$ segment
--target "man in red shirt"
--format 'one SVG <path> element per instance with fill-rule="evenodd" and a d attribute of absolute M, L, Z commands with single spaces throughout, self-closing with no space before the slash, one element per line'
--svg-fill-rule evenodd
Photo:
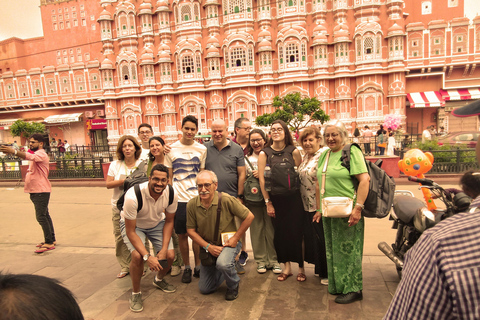
<path fill-rule="evenodd" d="M 51 185 L 48 179 L 49 171 L 49 158 L 44 149 L 44 137 L 40 134 L 33 134 L 29 140 L 29 146 L 30 150 L 26 152 L 19 151 L 9 146 L 1 146 L 0 149 L 1 152 L 13 154 L 20 158 L 29 160 L 29 167 L 25 179 L 24 193 L 30 193 L 30 198 L 34 205 L 36 214 L 36 219 L 42 228 L 44 235 L 44 241 L 37 245 L 36 254 L 55 249 L 56 242 L 53 224 L 49 212 L 48 207 L 51 190 Z"/>

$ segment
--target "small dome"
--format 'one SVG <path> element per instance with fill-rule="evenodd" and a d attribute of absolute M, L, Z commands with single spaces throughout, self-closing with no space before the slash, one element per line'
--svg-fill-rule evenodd
<path fill-rule="evenodd" d="M 170 47 L 169 45 L 165 43 L 161 43 L 159 47 L 159 52 L 166 51 L 168 53 L 172 52 L 171 51 Z"/>
<path fill-rule="evenodd" d="M 97 21 L 113 21 L 111 13 L 104 9 L 100 14 L 100 15 Z"/>
<path fill-rule="evenodd" d="M 170 12 L 170 7 L 169 9 L 168 2 L 165 0 L 158 0 L 156 4 L 156 11 L 154 12 Z"/>
<path fill-rule="evenodd" d="M 273 51 L 271 41 L 267 40 L 268 39 L 264 39 L 258 44 L 257 51 L 258 52 Z"/>
<path fill-rule="evenodd" d="M 348 29 L 346 25 L 340 24 L 334 28 L 334 34 L 333 32 L 335 42 L 342 41 L 346 41 L 350 40 L 349 38 L 349 34 Z"/>
<path fill-rule="evenodd" d="M 313 39 L 312 47 L 313 46 L 327 44 L 327 38 L 325 34 L 321 33 L 318 33 Z"/>
<path fill-rule="evenodd" d="M 140 59 L 142 63 L 153 63 L 153 59 L 154 57 L 153 52 L 151 49 L 147 48 L 145 48 L 142 53 Z"/>
<path fill-rule="evenodd" d="M 271 35 L 270 32 L 265 29 L 263 29 L 259 32 L 258 36 L 259 40 L 260 38 L 264 38 L 271 39 Z"/>
<path fill-rule="evenodd" d="M 170 54 L 165 51 L 162 51 L 158 56 L 158 62 L 160 63 L 171 62 Z"/>
<path fill-rule="evenodd" d="M 101 68 L 102 69 L 114 69 L 113 64 L 113 62 L 107 58 L 106 58 L 102 61 L 100 69 Z"/>
<path fill-rule="evenodd" d="M 139 15 L 146 14 L 153 14 L 152 11 L 152 6 L 149 0 L 144 0 L 144 1 L 139 7 Z"/>
<path fill-rule="evenodd" d="M 207 58 L 214 57 L 219 57 L 220 55 L 219 49 L 218 48 L 214 46 L 210 46 L 209 50 L 208 48 L 207 51 L 207 56 L 206 56 Z"/>
<path fill-rule="evenodd" d="M 211 46 L 219 47 L 219 43 L 218 39 L 214 36 L 210 36 L 210 37 L 207 41 L 206 46 L 207 48 Z"/>

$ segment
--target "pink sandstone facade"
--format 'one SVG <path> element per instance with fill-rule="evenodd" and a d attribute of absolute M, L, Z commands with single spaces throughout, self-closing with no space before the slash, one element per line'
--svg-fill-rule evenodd
<path fill-rule="evenodd" d="M 272 112 L 273 97 L 295 92 L 321 100 L 323 109 L 333 118 L 342 119 L 349 127 L 380 124 L 385 114 L 400 114 L 409 132 L 420 132 L 428 125 L 447 126 L 451 132 L 463 125 L 479 130 L 476 119 L 456 123 L 449 115 L 451 109 L 475 98 L 480 84 L 480 70 L 475 66 L 480 60 L 480 16 L 472 21 L 463 17 L 463 0 L 416 1 L 412 0 L 201 0 L 95 0 L 40 0 L 45 37 L 25 40 L 12 38 L 0 43 L 0 127 L 8 128 L 8 121 L 20 118 L 30 120 L 44 119 L 49 125 L 51 137 L 64 137 L 69 131 L 73 139 L 90 144 L 99 143 L 102 133 L 113 145 L 123 133 L 136 135 L 137 126 L 143 122 L 151 123 L 155 132 L 170 140 L 176 140 L 182 117 L 192 113 L 199 118 L 199 132 L 208 133 L 211 122 L 218 118 L 225 119 L 232 131 L 234 119 L 242 116 L 252 119 L 261 114 Z M 81 113 L 76 121 L 59 124 L 46 121 L 50 115 Z"/>

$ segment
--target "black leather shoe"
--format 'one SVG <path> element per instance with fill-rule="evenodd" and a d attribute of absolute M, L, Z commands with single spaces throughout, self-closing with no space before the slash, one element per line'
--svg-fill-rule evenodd
<path fill-rule="evenodd" d="M 354 303 L 352 302 L 363 300 L 363 296 L 362 291 L 358 291 L 360 292 L 351 292 L 346 294 L 342 294 L 335 299 L 335 302 L 339 304 L 345 304 Z"/>
<path fill-rule="evenodd" d="M 225 297 L 226 300 L 229 301 L 235 300 L 238 296 L 239 285 L 237 283 L 237 287 L 235 289 L 231 289 L 227 288 L 227 291 Z"/>

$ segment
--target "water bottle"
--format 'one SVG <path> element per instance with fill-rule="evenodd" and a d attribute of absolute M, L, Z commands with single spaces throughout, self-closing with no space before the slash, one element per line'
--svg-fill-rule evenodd
<path fill-rule="evenodd" d="M 269 165 L 267 164 L 264 171 L 265 185 L 265 190 L 268 192 L 272 191 L 271 190 L 271 169 Z"/>

